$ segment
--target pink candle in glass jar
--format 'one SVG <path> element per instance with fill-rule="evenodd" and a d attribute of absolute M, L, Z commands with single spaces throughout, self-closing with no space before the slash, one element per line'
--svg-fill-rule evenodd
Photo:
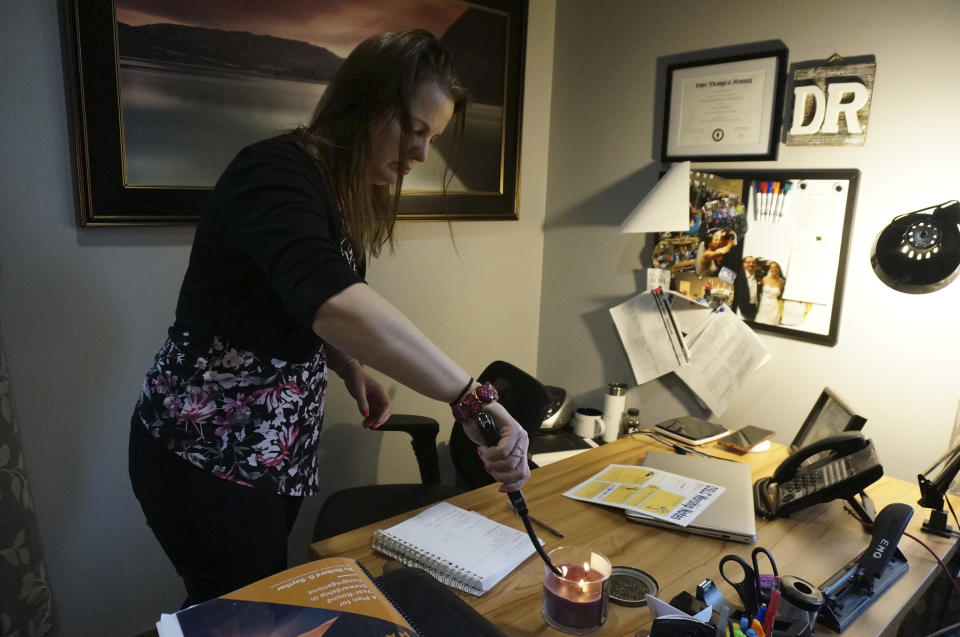
<path fill-rule="evenodd" d="M 542 612 L 548 623 L 556 629 L 570 633 L 583 634 L 599 628 L 606 620 L 609 593 L 607 585 L 611 571 L 610 563 L 604 556 L 581 547 L 560 547 L 550 552 L 551 561 L 560 569 L 562 575 L 558 575 L 545 566 Z"/>

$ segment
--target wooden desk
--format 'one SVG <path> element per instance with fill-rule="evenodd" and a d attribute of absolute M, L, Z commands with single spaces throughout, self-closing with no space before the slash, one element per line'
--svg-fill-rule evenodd
<path fill-rule="evenodd" d="M 753 545 L 725 541 L 656 528 L 627 521 L 622 510 L 569 499 L 560 494 L 611 464 L 640 464 L 647 450 L 665 450 L 646 436 L 630 436 L 534 471 L 523 491 L 532 515 L 566 535 L 561 539 L 538 529 L 548 551 L 560 545 L 585 545 L 607 556 L 613 564 L 641 568 L 659 582 L 661 599 L 668 600 L 683 590 L 695 594 L 696 585 L 705 578 L 711 578 L 729 600 L 738 598 L 718 573 L 719 557 L 732 552 L 748 559 Z M 843 511 L 843 502 L 835 501 L 795 513 L 788 519 L 771 521 L 757 520 L 758 544 L 772 551 L 782 575 L 796 575 L 818 586 L 866 548 L 870 537 L 851 516 Z M 511 637 L 562 634 L 545 624 L 540 611 L 544 565 L 535 554 L 481 598 L 460 592 L 461 597 Z M 906 536 L 898 544 L 909 560 L 909 571 L 844 632 L 844 637 L 877 636 L 900 615 L 939 569 L 931 554 Z M 369 548 L 373 530 L 390 526 L 412 515 L 405 514 L 310 545 L 315 556 L 347 555 L 361 561 L 375 576 L 381 574 L 388 559 Z M 452 498 L 449 502 L 522 530 L 522 524 L 494 484 Z M 610 605 L 608 621 L 596 635 L 633 637 L 639 629 L 650 629 L 648 608 Z M 867 490 L 878 511 L 891 502 L 903 502 L 915 507 L 919 494 L 918 485 L 885 476 Z M 781 445 L 768 452 L 737 457 L 714 446 L 705 448 L 714 455 L 742 459 L 751 465 L 754 479 L 770 475 L 788 453 Z M 955 547 L 955 541 L 922 533 L 919 528 L 929 512 L 918 508 L 907 529 L 934 549 L 944 562 Z M 824 627 L 818 627 L 817 634 L 832 634 Z"/>

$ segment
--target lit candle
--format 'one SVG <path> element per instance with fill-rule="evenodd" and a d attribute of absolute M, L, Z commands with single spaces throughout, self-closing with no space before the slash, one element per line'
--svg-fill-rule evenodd
<path fill-rule="evenodd" d="M 602 555 L 581 547 L 560 547 L 550 552 L 551 562 L 557 565 L 563 575 L 559 576 L 549 568 L 545 568 L 542 612 L 548 623 L 558 630 L 578 634 L 589 632 L 601 626 L 606 621 L 609 592 L 608 583 L 611 570 L 610 562 Z"/>

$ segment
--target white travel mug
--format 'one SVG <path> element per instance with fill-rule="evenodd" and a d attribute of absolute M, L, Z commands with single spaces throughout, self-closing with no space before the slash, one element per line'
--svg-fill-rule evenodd
<path fill-rule="evenodd" d="M 627 386 L 623 383 L 609 383 L 604 397 L 603 412 L 603 418 L 605 425 L 602 438 L 605 442 L 611 442 L 617 440 L 620 429 L 620 424 L 625 408 Z"/>

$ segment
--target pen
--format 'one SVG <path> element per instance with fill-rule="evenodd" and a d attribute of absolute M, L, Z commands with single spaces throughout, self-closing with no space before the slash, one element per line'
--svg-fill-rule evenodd
<path fill-rule="evenodd" d="M 792 183 L 788 182 L 785 182 L 782 194 L 783 194 L 783 200 L 781 204 L 778 209 L 777 216 L 777 220 L 779 221 L 783 218 L 783 213 L 786 209 L 787 197 L 792 187 Z"/>
<path fill-rule="evenodd" d="M 561 538 L 565 537 L 560 532 L 533 517 L 528 515 L 528 517 L 532 523 L 537 525 L 541 527 L 555 536 Z"/>
<path fill-rule="evenodd" d="M 690 356 L 674 318 L 671 312 L 667 306 L 663 296 L 661 287 L 657 287 L 652 292 L 654 299 L 675 354 L 677 361 L 681 363 L 690 361 Z"/>
<path fill-rule="evenodd" d="M 674 332 L 679 342 L 683 357 L 686 362 L 690 362 L 690 354 L 682 335 L 680 328 L 672 311 L 672 302 L 668 299 L 663 299 L 665 308 Z"/>
<path fill-rule="evenodd" d="M 773 628 L 777 609 L 781 595 L 779 587 L 775 587 L 771 592 L 768 606 L 764 621 L 762 626 L 765 634 L 770 634 Z"/>
<path fill-rule="evenodd" d="M 730 613 L 730 607 L 726 605 L 723 605 L 720 612 L 717 624 L 717 629 L 715 637 L 722 637 L 727 633 L 726 629 Z"/>
<path fill-rule="evenodd" d="M 781 189 L 781 182 L 773 182 L 770 207 L 772 217 L 776 218 L 776 212 L 778 205 L 782 200 Z"/>
<path fill-rule="evenodd" d="M 555 536 L 560 538 L 564 538 L 563 534 L 539 520 L 528 514 L 527 517 L 532 523 L 541 527 Z M 508 507 L 516 513 L 516 511 L 512 505 L 508 502 Z"/>
<path fill-rule="evenodd" d="M 768 190 L 768 186 L 767 182 L 760 182 L 760 214 L 762 219 L 766 211 L 766 203 Z"/>

